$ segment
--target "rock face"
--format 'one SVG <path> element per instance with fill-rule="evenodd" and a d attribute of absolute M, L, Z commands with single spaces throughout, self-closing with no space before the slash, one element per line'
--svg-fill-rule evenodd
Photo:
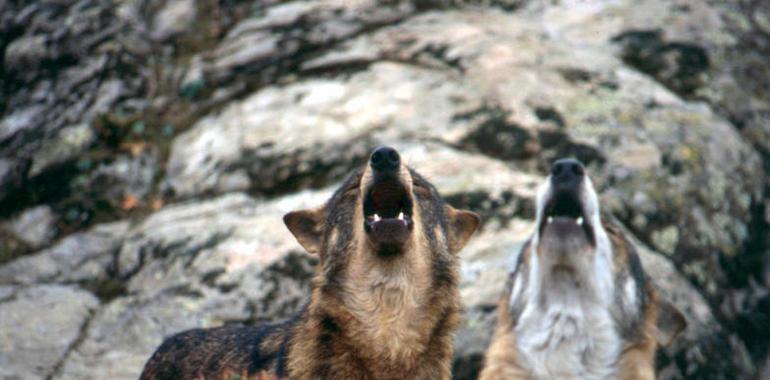
<path fill-rule="evenodd" d="M 99 302 L 91 293 L 71 287 L 42 285 L 18 289 L 8 289 L 9 294 L 1 303 L 0 329 L 3 338 L 0 344 L 0 362 L 1 366 L 0 375 L 4 378 L 25 378 L 44 379 L 54 375 L 68 355 L 70 350 L 79 340 Z"/>
<path fill-rule="evenodd" d="M 168 335 L 192 327 L 271 321 L 289 316 L 305 302 L 315 259 L 303 252 L 280 222 L 284 212 L 322 204 L 335 186 L 379 144 L 395 145 L 410 164 L 429 178 L 451 204 L 480 212 L 484 219 L 482 229 L 461 254 L 464 319 L 456 338 L 455 379 L 475 379 L 495 322 L 494 304 L 523 242 L 532 231 L 535 191 L 555 157 L 573 156 L 586 163 L 607 213 L 625 227 L 641 249 L 643 262 L 658 289 L 686 314 L 691 328 L 657 356 L 660 379 L 750 379 L 767 370 L 770 292 L 770 138 L 770 75 L 770 9 L 763 2 L 639 1 L 290 1 L 229 2 L 141 0 L 111 6 L 103 1 L 83 0 L 0 3 L 0 87 L 4 101 L 0 108 L 0 378 L 135 379 L 154 348 Z"/>
<path fill-rule="evenodd" d="M 20 240 L 34 248 L 39 248 L 49 243 L 55 234 L 54 227 L 54 216 L 49 206 L 39 206 L 23 212 L 5 226 L 5 230 Z"/>

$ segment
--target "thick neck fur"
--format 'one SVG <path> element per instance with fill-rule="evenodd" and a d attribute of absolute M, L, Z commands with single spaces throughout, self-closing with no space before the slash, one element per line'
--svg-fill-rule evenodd
<path fill-rule="evenodd" d="M 350 256 L 343 267 L 332 271 L 336 278 L 331 287 L 328 279 L 329 271 L 319 273 L 310 305 L 294 336 L 315 336 L 315 342 L 302 342 L 293 348 L 294 352 L 303 352 L 293 356 L 313 359 L 314 363 L 289 363 L 291 378 L 427 379 L 449 379 L 453 337 L 451 333 L 457 323 L 459 307 L 456 286 L 436 286 L 432 264 L 433 254 L 427 237 L 416 233 L 410 248 L 397 257 L 387 258 L 377 257 L 369 249 L 363 237 L 356 239 L 346 250 Z"/>
<path fill-rule="evenodd" d="M 527 288 L 522 290 L 521 295 L 529 299 L 522 310 L 515 328 L 520 364 L 529 371 L 535 379 L 610 379 L 618 377 L 615 370 L 622 343 L 610 311 L 606 290 L 592 285 L 591 281 L 582 281 L 578 284 L 568 277 L 558 278 L 541 271 L 537 255 L 532 255 L 529 275 L 532 280 Z"/>
<path fill-rule="evenodd" d="M 431 287 L 429 255 L 422 249 L 410 249 L 401 257 L 382 260 L 378 259 L 372 260 L 372 253 L 365 249 L 359 249 L 352 259 L 347 271 L 341 300 L 352 318 L 348 338 L 360 344 L 363 355 L 370 356 L 374 360 L 396 363 L 405 367 L 411 367 L 425 349 L 431 331 L 422 330 L 432 322 L 433 317 L 427 314 Z M 414 245 L 423 245 L 415 241 Z"/>

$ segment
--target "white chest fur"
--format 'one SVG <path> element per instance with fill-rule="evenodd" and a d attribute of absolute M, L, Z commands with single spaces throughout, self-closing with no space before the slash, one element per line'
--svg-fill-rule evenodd
<path fill-rule="evenodd" d="M 531 302 L 523 311 L 516 328 L 517 342 L 521 364 L 532 372 L 534 379 L 612 379 L 617 378 L 615 366 L 621 349 L 621 339 L 615 331 L 610 313 L 603 308 L 587 309 L 578 305 L 552 304 L 545 309 Z"/>

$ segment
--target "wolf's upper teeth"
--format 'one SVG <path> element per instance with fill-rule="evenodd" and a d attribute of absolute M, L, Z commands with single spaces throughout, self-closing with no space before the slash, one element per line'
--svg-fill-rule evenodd
<path fill-rule="evenodd" d="M 401 220 L 405 219 L 404 218 L 404 213 L 402 212 L 401 211 L 398 215 L 398 219 Z"/>
<path fill-rule="evenodd" d="M 547 219 L 547 223 L 549 223 L 549 224 L 553 222 L 553 217 L 550 217 L 550 215 Z"/>
<path fill-rule="evenodd" d="M 583 225 L 583 221 L 584 223 L 583 217 L 579 217 L 576 219 L 576 223 L 581 226 Z"/>
<path fill-rule="evenodd" d="M 381 217 L 377 214 L 375 213 L 373 216 L 374 222 L 377 222 L 381 220 Z"/>

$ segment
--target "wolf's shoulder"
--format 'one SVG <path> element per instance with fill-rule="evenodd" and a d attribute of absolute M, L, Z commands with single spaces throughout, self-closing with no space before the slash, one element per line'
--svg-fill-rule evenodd
<path fill-rule="evenodd" d="M 273 372 L 281 372 L 290 333 L 291 321 L 253 326 L 231 325 L 213 328 L 198 328 L 184 331 L 166 338 L 151 357 L 146 366 L 141 379 L 166 379 L 202 376 L 207 378 L 211 375 L 220 375 L 225 372 L 235 374 L 253 374 L 265 370 Z"/>

